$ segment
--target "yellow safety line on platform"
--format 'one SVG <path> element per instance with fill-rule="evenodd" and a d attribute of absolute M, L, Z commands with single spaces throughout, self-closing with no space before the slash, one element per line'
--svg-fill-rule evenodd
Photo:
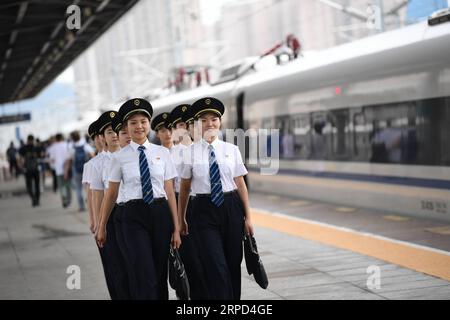
<path fill-rule="evenodd" d="M 349 250 L 417 271 L 441 278 L 450 281 L 450 255 L 443 254 L 423 247 L 418 247 L 404 243 L 399 243 L 394 240 L 385 239 L 351 230 L 342 230 L 337 227 L 329 226 L 306 221 L 274 214 L 260 210 L 252 209 L 252 219 L 255 225 L 278 231 L 310 240 L 319 242 L 336 247 Z"/>

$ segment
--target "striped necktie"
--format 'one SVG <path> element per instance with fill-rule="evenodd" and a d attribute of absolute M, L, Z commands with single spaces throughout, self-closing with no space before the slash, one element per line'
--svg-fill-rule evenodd
<path fill-rule="evenodd" d="M 140 173 L 142 192 L 144 202 L 148 204 L 151 204 L 153 200 L 153 190 L 152 188 L 150 172 L 148 164 L 147 158 L 144 151 L 145 150 L 145 146 L 140 146 L 138 147 L 139 153 L 139 161 Z"/>
<path fill-rule="evenodd" d="M 213 146 L 211 144 L 208 146 L 209 152 L 209 170 L 210 174 L 211 194 L 211 200 L 214 205 L 218 207 L 224 202 L 224 196 L 221 183 L 219 167 L 217 163 L 215 155 Z"/>

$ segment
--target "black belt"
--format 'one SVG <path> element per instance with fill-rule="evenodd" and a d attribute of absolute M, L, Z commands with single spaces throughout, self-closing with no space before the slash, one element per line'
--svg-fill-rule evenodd
<path fill-rule="evenodd" d="M 203 198 L 207 198 L 211 197 L 211 194 L 209 193 L 201 194 L 197 193 L 194 197 Z M 223 192 L 224 196 L 230 195 L 234 193 L 237 193 L 237 190 L 233 190 L 228 192 Z"/>
<path fill-rule="evenodd" d="M 145 203 L 143 199 L 133 199 L 126 202 L 124 203 L 127 204 L 144 203 Z M 162 197 L 158 198 L 154 198 L 152 202 L 153 203 L 161 203 L 166 201 L 166 199 L 165 197 Z"/>

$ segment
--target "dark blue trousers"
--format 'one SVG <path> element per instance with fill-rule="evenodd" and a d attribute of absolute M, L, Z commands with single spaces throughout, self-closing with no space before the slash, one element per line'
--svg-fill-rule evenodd
<path fill-rule="evenodd" d="M 117 244 L 122 257 L 124 262 L 126 280 L 126 284 L 128 293 L 128 299 L 131 299 L 130 286 L 128 278 L 129 262 L 123 236 L 122 226 L 122 222 L 124 211 L 124 205 L 122 204 L 116 207 L 115 213 L 113 219 Z"/>
<path fill-rule="evenodd" d="M 108 291 L 111 299 L 114 300 L 118 300 L 118 296 L 116 292 L 113 280 L 112 272 L 108 263 L 108 259 L 104 247 L 102 248 L 98 247 L 101 259 L 101 261 L 103 268 L 105 278 Z"/>
<path fill-rule="evenodd" d="M 122 210 L 117 206 L 115 206 L 107 223 L 106 227 L 107 235 L 106 242 L 103 248 L 100 249 L 105 275 L 107 286 L 112 300 L 119 300 L 130 299 L 130 295 L 129 288 L 127 271 L 126 266 L 126 262 L 119 247 L 118 242 L 116 229 L 114 221 L 116 215 Z"/>
<path fill-rule="evenodd" d="M 185 236 L 182 236 L 182 244 L 179 251 L 187 274 L 190 286 L 190 292 L 191 300 L 205 300 L 209 299 L 209 295 L 203 266 L 201 262 L 198 247 L 198 240 L 196 236 L 195 216 L 192 210 L 192 201 L 189 199 L 186 215 L 186 220 L 188 224 L 188 228 L 189 234 Z"/>
<path fill-rule="evenodd" d="M 149 299 L 168 300 L 168 284 L 167 282 L 168 270 L 167 264 L 173 227 L 172 216 L 166 199 L 156 199 L 149 205 L 142 200 L 135 200 L 127 202 L 124 207 L 124 211 L 122 215 L 122 224 L 123 242 L 126 253 L 127 261 L 128 276 L 130 287 L 131 298 L 140 300 Z"/>
<path fill-rule="evenodd" d="M 241 293 L 241 265 L 243 254 L 243 249 L 242 245 L 244 228 L 244 208 L 237 192 L 233 192 L 225 195 L 224 203 L 218 208 L 211 202 L 210 197 L 196 196 L 194 201 L 193 210 L 195 213 L 195 232 L 198 238 L 199 251 L 202 263 L 205 268 L 205 273 L 210 299 L 221 300 L 239 300 Z"/>

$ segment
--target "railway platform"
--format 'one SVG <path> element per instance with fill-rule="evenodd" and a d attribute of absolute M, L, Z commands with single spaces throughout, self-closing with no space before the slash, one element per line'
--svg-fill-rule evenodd
<path fill-rule="evenodd" d="M 325 300 L 346 299 L 350 300 L 433 299 L 445 300 L 450 298 L 450 226 L 443 222 L 408 217 L 391 212 L 378 212 L 355 208 L 337 206 L 328 203 L 256 193 L 250 194 L 258 248 L 269 278 L 269 287 L 264 291 L 247 275 L 244 261 L 242 265 L 242 300 Z M 43 192 L 40 206 L 33 208 L 25 191 L 23 177 L 16 181 L 4 182 L 0 186 L 0 299 L 65 299 L 109 299 L 98 251 L 87 224 L 87 212 L 77 212 L 76 207 L 62 208 L 58 195 L 52 192 L 50 186 Z M 67 284 L 73 266 L 79 267 L 81 284 L 80 288 L 70 288 Z M 170 299 L 176 299 L 174 292 L 170 289 Z"/>

